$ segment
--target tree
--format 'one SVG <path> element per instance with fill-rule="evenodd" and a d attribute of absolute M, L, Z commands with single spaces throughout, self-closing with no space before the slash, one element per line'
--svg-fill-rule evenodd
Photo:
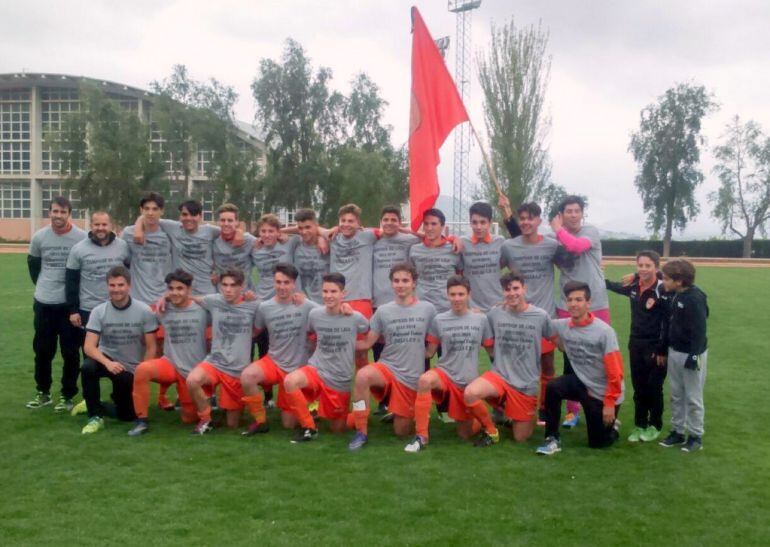
<path fill-rule="evenodd" d="M 655 234 L 664 227 L 664 256 L 669 256 L 673 228 L 684 229 L 689 221 L 699 213 L 699 206 L 695 200 L 694 191 L 704 178 L 698 166 L 700 158 L 700 146 L 705 142 L 701 132 L 701 122 L 705 116 L 717 108 L 711 94 L 702 86 L 691 84 L 679 84 L 665 92 L 655 104 L 650 104 L 641 111 L 639 130 L 633 134 L 628 148 L 640 168 L 634 181 L 643 202 L 644 211 L 649 215 L 647 225 Z"/>
<path fill-rule="evenodd" d="M 723 143 L 713 149 L 718 164 L 713 169 L 721 182 L 719 190 L 710 194 L 709 198 L 714 206 L 712 216 L 720 221 L 723 234 L 728 230 L 743 239 L 743 258 L 750 258 L 752 253 L 752 243 L 757 231 L 765 235 L 767 225 L 770 220 L 770 139 L 765 137 L 759 125 L 752 121 L 742 124 L 737 115 L 727 126 Z"/>
<path fill-rule="evenodd" d="M 57 156 L 62 162 L 62 172 L 69 187 L 76 189 L 80 197 L 81 206 L 92 211 L 103 210 L 109 213 L 118 226 L 127 226 L 135 217 L 137 204 L 142 194 L 151 189 L 162 190 L 163 164 L 151 153 L 148 143 L 148 128 L 134 111 L 125 108 L 116 100 L 109 98 L 96 86 L 83 85 L 80 89 L 81 111 L 71 113 L 64 125 L 65 129 L 55 148 Z"/>
<path fill-rule="evenodd" d="M 545 97 L 549 80 L 551 59 L 547 52 L 548 34 L 540 25 L 517 29 L 513 19 L 501 28 L 491 27 L 491 47 L 486 55 L 480 54 L 477 59 L 479 78 L 484 97 L 484 112 L 491 157 L 494 169 L 503 191 L 514 206 L 527 201 L 539 201 L 545 205 L 542 198 L 551 191 L 551 167 L 546 143 L 551 121 L 545 110 Z M 483 165 L 479 173 L 490 199 L 494 199 L 496 191 Z"/>

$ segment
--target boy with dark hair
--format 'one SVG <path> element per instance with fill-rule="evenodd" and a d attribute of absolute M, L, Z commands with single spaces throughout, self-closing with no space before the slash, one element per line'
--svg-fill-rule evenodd
<path fill-rule="evenodd" d="M 472 232 L 470 237 L 464 235 L 461 239 L 463 248 L 461 253 L 463 260 L 463 273 L 469 280 L 471 284 L 472 301 L 470 305 L 485 312 L 501 302 L 503 297 L 499 279 L 502 260 L 502 248 L 505 241 L 503 237 L 491 233 L 493 209 L 489 203 L 483 202 L 476 202 L 469 208 L 469 215 Z"/>
<path fill-rule="evenodd" d="M 709 313 L 706 294 L 695 285 L 695 266 L 685 259 L 675 259 L 667 262 L 662 269 L 664 287 L 672 294 L 668 311 L 664 318 L 660 346 L 657 358 L 658 365 L 667 364 L 670 383 L 670 395 L 672 431 L 660 444 L 666 448 L 684 443 L 682 450 L 687 453 L 702 450 L 704 406 L 703 395 L 707 366 L 707 320 Z M 685 431 L 688 435 L 685 442 Z"/>
<path fill-rule="evenodd" d="M 322 291 L 322 277 L 329 272 L 330 264 L 330 256 L 328 250 L 328 243 L 320 234 L 320 230 L 315 212 L 307 207 L 296 211 L 294 217 L 299 235 L 300 241 L 294 252 L 294 265 L 298 268 L 301 288 L 309 298 L 318 304 L 323 304 Z"/>
<path fill-rule="evenodd" d="M 663 317 L 666 312 L 666 294 L 662 282 L 658 279 L 659 255 L 653 251 L 640 251 L 636 258 L 637 271 L 632 282 L 627 284 L 606 280 L 606 285 L 609 290 L 628 297 L 630 301 L 631 313 L 630 335 L 628 344 L 632 384 L 634 389 L 635 427 L 628 438 L 629 442 L 651 442 L 659 437 L 662 426 L 663 400 L 663 385 L 666 375 L 666 367 L 657 365 L 655 356 L 659 341 Z"/>
<path fill-rule="evenodd" d="M 255 290 L 252 274 L 252 270 L 254 265 L 253 254 L 256 237 L 249 233 L 243 233 L 243 242 L 236 241 L 240 225 L 238 207 L 231 203 L 225 203 L 218 208 L 216 214 L 220 232 L 218 237 L 213 241 L 212 252 L 215 271 L 212 276 L 212 283 L 218 284 L 219 273 L 227 270 L 238 269 L 244 273 L 246 290 Z"/>

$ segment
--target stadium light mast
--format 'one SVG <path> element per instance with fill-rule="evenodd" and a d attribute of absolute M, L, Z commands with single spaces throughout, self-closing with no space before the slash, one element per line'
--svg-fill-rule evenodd
<path fill-rule="evenodd" d="M 456 14 L 455 78 L 455 82 L 463 103 L 467 104 L 470 97 L 471 59 L 471 20 L 472 10 L 480 8 L 481 0 L 448 0 L 448 10 Z M 469 125 L 466 121 L 455 128 L 454 139 L 453 205 L 452 219 L 456 226 L 462 226 L 466 212 L 464 208 L 464 194 L 469 188 L 469 162 L 471 133 Z"/>

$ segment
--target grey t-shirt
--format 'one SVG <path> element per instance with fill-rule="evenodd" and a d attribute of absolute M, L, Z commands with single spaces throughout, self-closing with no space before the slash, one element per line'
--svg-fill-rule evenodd
<path fill-rule="evenodd" d="M 492 235 L 489 243 L 482 241 L 474 243 L 472 238 L 465 236 L 461 238 L 463 245 L 462 257 L 463 261 L 463 274 L 469 279 L 471 286 L 471 306 L 486 311 L 502 302 L 503 294 L 500 283 L 502 249 L 505 239 L 498 235 Z"/>
<path fill-rule="evenodd" d="M 99 335 L 98 349 L 112 359 L 124 365 L 127 371 L 133 374 L 137 366 L 143 359 L 145 355 L 144 334 L 155 332 L 158 328 L 158 323 L 155 315 L 145 303 L 132 299 L 126 307 L 122 309 L 116 307 L 110 302 L 104 302 L 96 306 L 91 312 L 86 328 L 87 332 L 92 332 Z"/>
<path fill-rule="evenodd" d="M 66 269 L 80 270 L 79 308 L 86 311 L 92 310 L 98 305 L 109 299 L 106 275 L 111 268 L 128 264 L 129 254 L 128 246 L 124 240 L 116 238 L 106 246 L 101 246 L 93 242 L 90 238 L 86 238 L 74 245 L 71 250 L 67 260 Z"/>
<path fill-rule="evenodd" d="M 256 237 L 249 233 L 244 233 L 244 243 L 237 247 L 222 239 L 221 235 L 214 240 L 212 250 L 215 270 L 219 275 L 228 269 L 237 269 L 243 272 L 246 281 L 245 288 L 253 291 L 255 287 L 252 275 L 253 261 L 252 257 L 253 247 Z"/>
<path fill-rule="evenodd" d="M 350 315 L 330 315 L 325 308 L 320 307 L 310 311 L 308 318 L 308 330 L 316 336 L 316 348 L 309 360 L 309 364 L 316 368 L 321 379 L 332 389 L 343 392 L 349 392 L 354 375 L 354 361 L 356 336 L 369 331 L 369 323 L 365 317 L 358 312 L 354 312 Z"/>
<path fill-rule="evenodd" d="M 29 248 L 29 256 L 41 258 L 41 270 L 35 286 L 34 297 L 36 301 L 45 304 L 62 304 L 66 302 L 65 291 L 65 273 L 68 256 L 73 246 L 87 237 L 86 232 L 74 225 L 69 231 L 60 235 L 56 234 L 49 225 L 37 231 L 32 237 Z"/>
<path fill-rule="evenodd" d="M 166 304 L 165 312 L 158 315 L 160 323 L 165 331 L 163 352 L 165 357 L 169 359 L 182 376 L 186 377 L 197 364 L 205 360 L 207 352 L 205 333 L 209 320 L 208 312 L 195 302 L 191 302 L 187 307 L 179 308 L 170 303 Z"/>
<path fill-rule="evenodd" d="M 373 307 L 377 307 L 394 300 L 394 296 L 389 278 L 390 270 L 394 265 L 408 261 L 410 247 L 420 242 L 420 238 L 412 234 L 398 233 L 390 237 L 382 235 L 373 248 L 373 274 L 372 279 Z"/>
<path fill-rule="evenodd" d="M 554 267 L 553 260 L 559 244 L 554 238 L 540 236 L 540 240 L 535 244 L 527 244 L 521 235 L 512 239 L 506 240 L 502 250 L 504 263 L 509 269 L 518 271 L 524 276 L 526 284 L 526 297 L 527 301 L 545 310 L 552 318 L 555 314 L 554 289 Z"/>
<path fill-rule="evenodd" d="M 448 311 L 449 307 L 446 284 L 449 277 L 464 269 L 461 255 L 454 253 L 452 244 L 445 241 L 442 245 L 435 247 L 427 247 L 423 242 L 410 247 L 409 258 L 418 272 L 417 289 L 416 294 L 420 300 L 424 300 L 433 304 L 438 312 Z"/>
<path fill-rule="evenodd" d="M 553 324 L 555 331 L 562 343 L 575 373 L 588 390 L 591 396 L 602 401 L 605 395 L 607 383 L 604 361 L 604 356 L 619 350 L 616 334 L 613 328 L 600 319 L 595 318 L 589 324 L 581 326 L 573 326 L 570 318 L 554 320 Z M 621 382 L 621 393 L 616 402 L 619 406 L 624 400 L 624 384 Z"/>
<path fill-rule="evenodd" d="M 379 307 L 372 317 L 370 326 L 371 330 L 381 335 L 384 339 L 384 347 L 379 361 L 388 366 L 398 381 L 415 390 L 420 376 L 424 371 L 425 341 L 431 321 L 436 314 L 434 306 L 428 302 L 419 300 L 408 306 L 403 306 L 394 301 Z"/>
<path fill-rule="evenodd" d="M 220 232 L 219 228 L 206 224 L 200 224 L 195 233 L 190 233 L 185 230 L 180 222 L 167 219 L 160 219 L 160 226 L 168 235 L 172 243 L 174 263 L 174 268 L 180 268 L 193 276 L 193 294 L 199 296 L 216 293 L 216 289 L 211 281 L 211 275 L 214 271 L 213 252 L 213 241 L 218 237 Z"/>
<path fill-rule="evenodd" d="M 252 249 L 252 261 L 259 274 L 259 279 L 257 284 L 256 291 L 258 298 L 264 301 L 271 298 L 275 295 L 273 267 L 280 262 L 289 263 L 293 263 L 295 250 L 300 240 L 297 236 L 292 236 L 285 242 L 278 242 L 274 245 L 270 247 L 264 245 L 258 249 Z M 301 289 L 301 280 L 297 279 L 297 290 Z"/>
<path fill-rule="evenodd" d="M 302 305 L 298 306 L 292 303 L 282 304 L 272 298 L 261 303 L 259 307 L 255 324 L 260 329 L 267 328 L 269 339 L 269 349 L 268 354 L 278 367 L 288 373 L 308 363 L 309 354 L 308 331 L 308 313 L 319 305 L 309 300 L 305 300 Z"/>
<path fill-rule="evenodd" d="M 487 315 L 494 335 L 494 359 L 492 370 L 498 374 L 509 384 L 519 391 L 528 395 L 537 395 L 539 390 L 542 338 L 550 338 L 554 334 L 551 320 L 546 311 L 530 304 L 524 312 L 514 312 L 498 306 L 489 311 Z"/>
<path fill-rule="evenodd" d="M 592 225 L 583 225 L 575 237 L 589 239 L 592 247 L 578 256 L 567 252 L 566 261 L 561 261 L 559 266 L 560 270 L 559 283 L 560 291 L 560 299 L 558 307 L 563 310 L 567 309 L 566 298 L 563 294 L 563 287 L 570 281 L 582 281 L 589 285 L 591 292 L 591 310 L 607 309 L 609 304 L 604 275 L 601 268 L 602 256 L 602 246 L 598 230 Z"/>
<path fill-rule="evenodd" d="M 480 347 L 486 342 L 491 343 L 493 336 L 492 331 L 486 316 L 482 313 L 476 312 L 470 310 L 463 314 L 456 314 L 452 309 L 435 316 L 430 325 L 428 341 L 441 345 L 442 353 L 438 361 L 437 367 L 444 371 L 456 385 L 464 387 L 478 376 L 479 358 Z"/>
<path fill-rule="evenodd" d="M 145 239 L 144 244 L 140 245 L 134 242 L 134 225 L 124 228 L 121 238 L 127 242 L 130 254 L 132 280 L 131 287 L 131 295 L 138 300 L 151 305 L 164 295 L 167 288 L 165 282 L 165 276 L 171 271 L 173 264 L 170 237 L 160 229 L 153 232 L 145 231 Z"/>
<path fill-rule="evenodd" d="M 330 271 L 344 274 L 346 281 L 347 300 L 372 300 L 372 264 L 373 248 L 378 236 L 376 232 L 369 230 L 357 231 L 353 237 L 347 238 L 338 233 L 332 240 L 330 245 L 331 249 Z"/>
<path fill-rule="evenodd" d="M 297 246 L 294 252 L 294 265 L 299 271 L 302 289 L 310 299 L 319 304 L 323 304 L 322 293 L 322 277 L 329 272 L 330 264 L 330 258 L 329 253 L 323 254 L 316 245 L 307 245 L 301 241 Z"/>
<path fill-rule="evenodd" d="M 258 301 L 242 301 L 236 304 L 229 304 L 220 293 L 204 296 L 200 305 L 211 313 L 212 333 L 212 341 L 211 350 L 204 360 L 212 364 L 219 370 L 232 377 L 239 377 L 241 372 L 251 362 L 251 348 L 253 329 L 256 318 L 256 312 L 259 305 Z"/>

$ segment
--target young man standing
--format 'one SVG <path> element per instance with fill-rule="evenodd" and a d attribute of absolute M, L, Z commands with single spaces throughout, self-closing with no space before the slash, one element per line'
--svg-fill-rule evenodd
<path fill-rule="evenodd" d="M 657 365 L 655 355 L 658 349 L 662 323 L 665 314 L 668 297 L 662 283 L 658 278 L 659 254 L 653 251 L 641 251 L 636 256 L 637 272 L 632 283 L 626 285 L 606 280 L 607 289 L 630 298 L 631 316 L 630 336 L 628 344 L 632 384 L 634 389 L 635 427 L 628 438 L 629 442 L 650 442 L 657 439 L 662 428 L 663 400 L 663 386 L 666 376 L 666 367 Z"/>
<path fill-rule="evenodd" d="M 135 369 L 133 387 L 133 401 L 137 418 L 128 436 L 138 436 L 149 431 L 149 422 L 148 413 L 150 394 L 150 382 L 156 382 L 166 389 L 175 383 L 179 401 L 181 405 L 181 415 L 183 423 L 194 423 L 196 419 L 195 407 L 187 389 L 186 378 L 196 364 L 204 360 L 207 352 L 205 334 L 208 323 L 208 312 L 191 299 L 192 276 L 182 270 L 177 270 L 168 274 L 165 279 L 167 289 L 164 307 L 157 315 L 165 333 L 163 340 L 163 356 L 140 363 Z"/>
<path fill-rule="evenodd" d="M 315 349 L 307 364 L 291 372 L 284 378 L 285 396 L 300 427 L 292 442 L 305 442 L 313 440 L 317 435 L 317 426 L 308 406 L 308 402 L 318 401 L 318 416 L 331 421 L 331 431 L 337 433 L 345 430 L 350 398 L 350 388 L 354 375 L 354 355 L 357 336 L 366 333 L 370 324 L 358 311 L 345 315 L 341 309 L 345 295 L 345 280 L 341 273 L 324 274 L 322 289 L 325 307 L 312 309 L 308 317 L 308 329 L 311 339 L 315 341 Z"/>
<path fill-rule="evenodd" d="M 368 441 L 369 398 L 373 394 L 378 401 L 388 397 L 389 409 L 394 415 L 394 430 L 397 436 L 405 436 L 411 432 L 419 378 L 424 370 L 424 360 L 425 344 L 429 326 L 436 313 L 434 306 L 428 302 L 418 300 L 414 294 L 418 277 L 415 268 L 410 263 L 396 264 L 391 270 L 390 276 L 395 300 L 378 308 L 371 321 L 369 334 L 357 343 L 358 349 L 367 350 L 382 336 L 386 342 L 379 361 L 361 368 L 355 376 L 352 411 L 356 433 L 349 445 L 350 450 L 360 450 Z"/>
<path fill-rule="evenodd" d="M 258 271 L 259 279 L 256 289 L 257 296 L 262 302 L 271 298 L 276 294 L 273 279 L 274 267 L 279 263 L 293 264 L 295 251 L 300 241 L 298 237 L 292 235 L 284 242 L 280 241 L 281 227 L 278 217 L 272 214 L 265 214 L 258 220 L 257 229 L 259 236 L 258 245 L 252 250 L 251 259 Z"/>
<path fill-rule="evenodd" d="M 116 238 L 109 214 L 99 211 L 91 214 L 91 230 L 87 237 L 73 246 L 67 259 L 65 278 L 65 292 L 70 311 L 70 322 L 77 327 L 84 327 L 88 322 L 90 313 L 96 306 L 105 302 L 110 298 L 105 280 L 107 272 L 117 266 L 128 266 L 130 253 L 125 241 Z"/>
<path fill-rule="evenodd" d="M 541 209 L 535 202 L 522 204 L 517 210 L 519 228 L 521 235 L 505 241 L 502 251 L 503 263 L 509 270 L 521 273 L 526 283 L 526 301 L 546 311 L 551 318 L 555 318 L 554 285 L 554 258 L 559 246 L 556 240 L 539 234 L 539 227 L 541 223 Z M 538 423 L 544 426 L 545 391 L 547 384 L 554 376 L 554 358 L 555 346 L 550 340 L 544 339 L 541 342 L 541 360 L 542 372 L 540 381 L 539 412 Z"/>
<path fill-rule="evenodd" d="M 274 266 L 274 278 L 275 296 L 259 305 L 255 327 L 268 331 L 269 349 L 267 354 L 249 365 L 242 371 L 240 378 L 244 395 L 242 399 L 254 421 L 243 434 L 248 436 L 268 431 L 263 395 L 260 391 L 260 385 L 266 392 L 276 385 L 280 386 L 276 405 L 282 410 L 282 422 L 284 427 L 292 428 L 297 424 L 291 412 L 292 408 L 285 393 L 284 380 L 287 375 L 308 362 L 309 346 L 307 338 L 308 316 L 311 310 L 318 306 L 310 300 L 305 300 L 300 304 L 295 303 L 296 281 L 299 275 L 297 270 L 293 265 L 286 263 L 279 263 Z"/>
<path fill-rule="evenodd" d="M 146 304 L 132 299 L 130 295 L 131 275 L 125 267 L 119 266 L 111 268 L 106 276 L 109 300 L 96 306 L 91 312 L 86 328 L 84 351 L 87 357 L 81 368 L 83 392 L 90 421 L 82 429 L 82 434 L 92 434 L 104 428 L 105 409 L 101 403 L 99 382 L 101 378 L 109 378 L 113 388 L 111 397 L 115 404 L 115 414 L 119 420 L 130 421 L 136 418 L 132 397 L 134 373 L 138 364 L 155 356 L 156 348 L 155 330 L 159 327 L 155 315 Z"/>
<path fill-rule="evenodd" d="M 195 405 L 198 417 L 198 422 L 192 433 L 196 435 L 204 435 L 213 429 L 211 422 L 211 408 L 206 390 L 213 391 L 219 385 L 223 386 L 218 399 L 219 407 L 225 410 L 228 428 L 236 428 L 243 408 L 240 374 L 250 361 L 251 343 L 258 305 L 258 300 L 248 301 L 243 298 L 244 275 L 240 270 L 227 270 L 220 275 L 219 284 L 221 294 L 210 295 L 194 298 L 197 303 L 210 312 L 212 325 L 212 341 L 211 350 L 202 362 L 197 364 L 187 378 L 187 387 Z"/>
<path fill-rule="evenodd" d="M 215 272 L 212 281 L 217 284 L 221 272 L 232 269 L 238 269 L 244 273 L 246 291 L 255 289 L 252 277 L 252 269 L 254 264 L 252 256 L 254 244 L 256 238 L 250 233 L 243 234 L 243 244 L 235 245 L 239 228 L 238 207 L 230 203 L 225 203 L 218 208 L 217 215 L 220 232 L 218 237 L 214 240 L 212 249 Z"/>
<path fill-rule="evenodd" d="M 447 293 L 451 309 L 435 316 L 431 322 L 427 338 L 428 344 L 426 355 L 430 358 L 441 344 L 443 352 L 435 368 L 422 374 L 419 379 L 414 411 L 416 435 L 413 441 L 404 447 L 406 452 L 419 452 L 427 446 L 429 439 L 429 420 L 431 401 L 438 405 L 445 401 L 448 414 L 456 423 L 458 435 L 464 439 L 469 439 L 474 433 L 474 416 L 465 405 L 463 395 L 466 386 L 478 377 L 479 347 L 491 348 L 493 341 L 492 331 L 485 315 L 470 310 L 471 288 L 469 280 L 461 276 L 451 276 L 447 282 Z"/>
<path fill-rule="evenodd" d="M 469 280 L 471 284 L 472 299 L 471 306 L 485 312 L 497 305 L 502 301 L 503 296 L 499 280 L 502 258 L 502 249 L 505 239 L 498 235 L 491 235 L 491 228 L 493 211 L 492 206 L 484 202 L 476 202 L 470 208 L 469 213 L 472 232 L 472 236 L 462 236 L 463 249 L 461 254 L 463 262 L 463 273 Z"/>
<path fill-rule="evenodd" d="M 669 448 L 684 443 L 682 450 L 686 452 L 694 452 L 702 449 L 702 438 L 704 431 L 704 412 L 703 393 L 707 368 L 707 320 L 709 313 L 706 294 L 695 285 L 695 268 L 692 263 L 684 259 L 675 259 L 667 262 L 662 268 L 664 288 L 672 294 L 661 332 L 662 338 L 656 358 L 659 366 L 668 366 L 672 415 L 672 431 L 659 445 Z M 685 431 L 688 435 L 685 443 Z"/>
<path fill-rule="evenodd" d="M 373 307 L 376 311 L 378 307 L 394 300 L 394 296 L 389 277 L 391 268 L 396 264 L 407 262 L 410 248 L 421 241 L 418 236 L 408 233 L 401 232 L 401 213 L 399 208 L 394 206 L 386 206 L 381 210 L 380 223 L 380 237 L 374 245 L 373 254 L 373 272 L 372 279 Z"/>
<path fill-rule="evenodd" d="M 52 362 L 56 352 L 57 338 L 60 346 L 63 363 L 60 398 L 54 409 L 55 413 L 69 411 L 74 406 L 72 399 L 78 393 L 77 382 L 80 367 L 79 352 L 81 341 L 80 330 L 70 323 L 65 294 L 65 272 L 66 262 L 71 249 L 75 244 L 86 238 L 86 233 L 71 222 L 72 205 L 68 199 L 60 196 L 52 199 L 49 209 L 50 225 L 38 230 L 31 239 L 27 260 L 30 277 L 35 285 L 33 307 L 35 332 L 33 342 L 33 348 L 35 353 L 34 374 L 37 392 L 35 398 L 26 404 L 27 408 L 34 409 L 51 404 Z"/>
<path fill-rule="evenodd" d="M 311 209 L 298 209 L 294 216 L 300 240 L 294 252 L 294 264 L 299 272 L 300 285 L 307 296 L 318 304 L 323 304 L 322 288 L 323 278 L 329 272 L 330 262 L 328 243 L 325 239 L 321 237 L 315 212 Z"/>
<path fill-rule="evenodd" d="M 492 308 L 487 315 L 494 340 L 494 357 L 491 370 L 484 373 L 465 389 L 465 403 L 484 428 L 484 432 L 475 444 L 482 447 L 497 443 L 499 439 L 499 434 L 481 401 L 488 401 L 496 407 L 502 408 L 507 419 L 511 420 L 514 439 L 518 442 L 524 442 L 531 436 L 534 427 L 541 370 L 542 340 L 553 337 L 551 320 L 546 311 L 527 302 L 526 297 L 527 288 L 523 276 L 516 272 L 507 272 L 499 280 L 504 296 L 503 304 Z"/>
<path fill-rule="evenodd" d="M 591 311 L 591 290 L 586 282 L 569 281 L 563 289 L 570 315 L 568 319 L 558 319 L 553 324 L 559 345 L 569 358 L 574 372 L 552 380 L 546 390 L 546 416 L 545 443 L 536 450 L 539 455 L 553 455 L 561 450 L 559 427 L 562 401 L 566 399 L 579 401 L 585 414 L 589 447 L 600 448 L 612 445 L 618 438 L 616 418 L 624 396 L 623 373 L 623 364 L 614 330 L 605 321 L 597 320 Z"/>

